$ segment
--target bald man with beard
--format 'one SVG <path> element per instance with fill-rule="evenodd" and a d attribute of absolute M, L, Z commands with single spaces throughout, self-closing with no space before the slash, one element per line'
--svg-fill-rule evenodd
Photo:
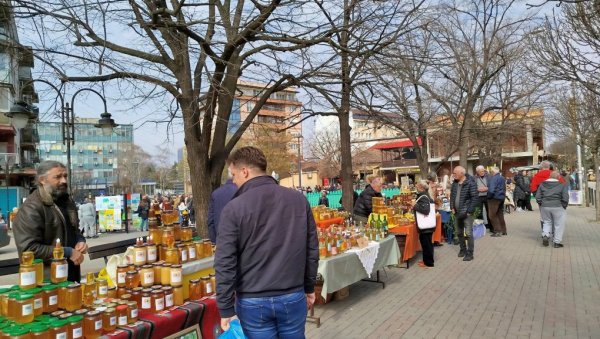
<path fill-rule="evenodd" d="M 461 166 L 454 167 L 453 175 L 455 179 L 451 187 L 450 202 L 452 212 L 455 216 L 460 249 L 457 257 L 463 257 L 463 261 L 470 261 L 474 259 L 474 239 L 472 233 L 472 229 L 474 218 L 473 214 L 479 202 L 479 197 L 477 189 L 477 184 L 471 175 L 467 174 L 465 168 Z"/>

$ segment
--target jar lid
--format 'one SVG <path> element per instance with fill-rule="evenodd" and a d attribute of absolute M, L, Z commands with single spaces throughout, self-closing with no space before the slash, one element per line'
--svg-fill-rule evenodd
<path fill-rule="evenodd" d="M 70 285 L 71 283 L 72 285 L 72 283 L 68 281 L 66 281 L 58 283 L 58 286 L 61 287 L 66 287 Z"/>
<path fill-rule="evenodd" d="M 75 311 L 74 312 L 75 315 L 82 315 L 88 312 L 89 310 L 86 308 L 81 308 L 83 309 L 79 309 Z"/>
<path fill-rule="evenodd" d="M 2 294 L 10 292 L 12 290 L 9 288 L 0 288 L 0 294 Z"/>
<path fill-rule="evenodd" d="M 201 280 L 210 280 L 210 277 L 208 276 L 203 276 L 205 277 L 201 277 Z"/>
<path fill-rule="evenodd" d="M 31 294 L 23 293 L 25 294 L 19 294 L 16 298 L 16 300 L 21 301 L 33 298 L 34 296 Z"/>
<path fill-rule="evenodd" d="M 147 265 L 143 265 L 142 268 L 145 269 L 151 269 L 152 267 L 152 265 L 146 264 Z"/>
<path fill-rule="evenodd" d="M 53 317 L 57 317 L 62 314 L 66 312 L 62 310 L 58 310 L 53 312 L 50 315 Z"/>
<path fill-rule="evenodd" d="M 33 263 L 37 264 L 39 263 L 43 263 L 43 259 L 35 259 L 34 258 Z"/>
<path fill-rule="evenodd" d="M 115 307 L 107 307 L 105 311 L 105 313 L 114 313 L 115 311 Z"/>
<path fill-rule="evenodd" d="M 103 312 L 96 310 L 92 310 L 94 311 L 90 311 L 85 314 L 86 318 L 88 316 L 93 317 L 101 314 Z"/>
<path fill-rule="evenodd" d="M 123 311 L 128 309 L 128 305 L 119 305 L 116 307 L 116 311 Z"/>
<path fill-rule="evenodd" d="M 126 274 L 129 275 L 138 274 L 138 272 L 134 270 L 129 270 L 131 271 L 127 271 Z"/>
<path fill-rule="evenodd" d="M 126 300 L 131 298 L 132 297 L 131 294 L 124 294 L 120 297 L 123 299 L 127 299 Z"/>
<path fill-rule="evenodd" d="M 72 289 L 81 288 L 81 285 L 77 284 L 71 284 L 67 286 L 68 289 Z"/>
<path fill-rule="evenodd" d="M 126 268 L 130 265 L 126 264 L 120 264 L 116 266 L 119 268 Z"/>
<path fill-rule="evenodd" d="M 25 335 L 31 331 L 27 328 L 20 326 L 16 326 L 3 331 L 10 336 L 21 336 Z"/>
<path fill-rule="evenodd" d="M 108 309 L 107 308 L 106 306 L 98 306 L 100 307 L 96 307 L 95 310 L 102 312 L 104 312 Z"/>
<path fill-rule="evenodd" d="M 209 276 L 209 277 L 213 278 L 211 277 L 215 277 L 215 274 L 214 273 L 210 273 Z"/>
<path fill-rule="evenodd" d="M 162 264 L 163 267 L 171 267 L 171 264 L 167 263 Z"/>
<path fill-rule="evenodd" d="M 163 265 L 165 262 L 161 260 L 161 261 L 154 262 L 152 265 L 157 266 Z"/>
<path fill-rule="evenodd" d="M 37 294 L 41 292 L 43 290 L 40 288 L 32 288 L 34 289 L 30 289 L 29 288 L 28 293 L 34 294 Z"/>
<path fill-rule="evenodd" d="M 46 285 L 41 288 L 44 291 L 51 291 L 56 289 L 59 287 L 56 285 Z"/>
<path fill-rule="evenodd" d="M 66 319 L 74 315 L 72 314 L 74 313 L 72 313 L 66 312 L 68 313 L 64 313 L 60 315 L 59 316 L 58 318 L 62 320 L 62 319 Z"/>
<path fill-rule="evenodd" d="M 35 333 L 46 332 L 51 327 L 47 324 L 41 323 L 35 323 L 31 325 L 30 330 L 30 331 Z"/>
<path fill-rule="evenodd" d="M 96 282 L 107 282 L 107 279 L 105 278 L 98 278 L 97 277 Z"/>
<path fill-rule="evenodd" d="M 81 315 L 74 315 L 70 317 L 67 320 L 71 323 L 79 322 L 83 320 L 84 317 Z"/>
<path fill-rule="evenodd" d="M 137 302 L 135 301 L 129 301 L 128 300 L 127 305 L 131 306 L 135 306 L 136 309 L 137 307 Z"/>
<path fill-rule="evenodd" d="M 200 279 L 192 279 L 188 282 L 191 283 L 195 283 L 193 284 L 198 283 L 200 282 Z"/>
<path fill-rule="evenodd" d="M 139 292 L 143 290 L 145 288 L 141 287 L 136 287 L 131 291 L 138 292 Z"/>
<path fill-rule="evenodd" d="M 152 289 L 150 288 L 145 288 L 141 291 L 144 293 L 148 293 L 152 292 Z"/>
<path fill-rule="evenodd" d="M 151 294 L 162 294 L 165 293 L 161 290 L 152 290 Z"/>
<path fill-rule="evenodd" d="M 173 287 L 171 286 L 166 286 L 162 287 L 162 290 L 165 291 L 169 291 L 173 289 Z"/>
<path fill-rule="evenodd" d="M 66 325 L 70 322 L 68 320 L 64 319 L 59 319 L 50 323 L 50 326 L 54 328 L 61 327 Z"/>
<path fill-rule="evenodd" d="M 159 284 L 155 285 L 153 285 L 152 284 L 151 289 L 157 290 L 155 289 L 161 289 L 162 287 L 162 285 L 158 285 Z"/>
<path fill-rule="evenodd" d="M 34 319 L 36 322 L 41 323 L 47 323 L 52 319 L 49 315 L 45 314 L 41 314 L 43 315 L 36 316 Z"/>
<path fill-rule="evenodd" d="M 180 264 L 174 264 L 170 267 L 175 268 L 180 268 L 183 266 Z"/>
<path fill-rule="evenodd" d="M 18 292 L 12 292 L 8 294 L 8 296 L 10 299 L 14 299 L 18 297 L 20 293 Z"/>
<path fill-rule="evenodd" d="M 58 262 L 62 261 L 66 262 L 66 260 L 64 257 L 59 259 L 55 258 L 51 259 L 53 263 L 54 262 Z"/>
<path fill-rule="evenodd" d="M 108 290 L 116 290 L 117 288 L 117 286 L 111 286 L 113 287 L 108 287 Z"/>

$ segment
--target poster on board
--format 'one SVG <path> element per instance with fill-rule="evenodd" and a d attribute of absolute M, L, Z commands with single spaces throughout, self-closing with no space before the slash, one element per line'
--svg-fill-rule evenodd
<path fill-rule="evenodd" d="M 122 221 L 121 219 L 123 203 L 123 196 L 101 196 L 95 198 L 95 206 L 98 213 L 99 218 L 98 222 L 100 228 L 107 231 L 120 230 L 122 229 Z"/>

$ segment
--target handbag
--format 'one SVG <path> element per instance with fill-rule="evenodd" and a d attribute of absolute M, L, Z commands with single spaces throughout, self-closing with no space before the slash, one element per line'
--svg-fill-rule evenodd
<path fill-rule="evenodd" d="M 436 227 L 436 222 L 435 205 L 434 203 L 430 203 L 430 212 L 427 216 L 415 210 L 417 226 L 420 230 L 426 230 L 431 229 Z M 424 195 L 418 198 L 417 201 L 423 197 Z"/>

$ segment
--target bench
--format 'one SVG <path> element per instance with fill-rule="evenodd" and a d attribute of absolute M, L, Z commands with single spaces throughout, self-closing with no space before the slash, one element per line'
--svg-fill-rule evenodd
<path fill-rule="evenodd" d="M 128 247 L 135 245 L 136 238 L 128 239 L 99 245 L 88 247 L 88 253 L 91 259 L 104 258 L 106 264 L 108 260 L 107 258 L 112 255 L 124 253 Z"/>

